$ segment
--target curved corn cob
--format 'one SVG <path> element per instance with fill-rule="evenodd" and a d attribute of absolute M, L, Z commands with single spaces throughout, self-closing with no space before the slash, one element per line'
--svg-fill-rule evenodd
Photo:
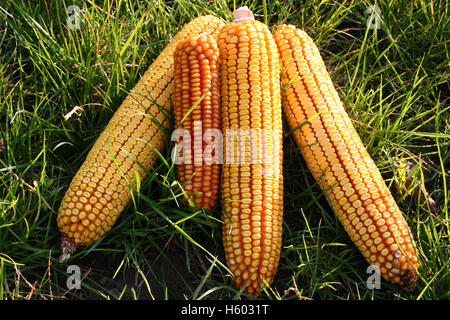
<path fill-rule="evenodd" d="M 285 96 L 283 107 L 290 128 L 296 131 L 293 134 L 297 144 L 301 147 L 301 152 L 315 179 L 326 192 L 339 220 L 353 241 L 369 263 L 378 266 L 384 279 L 411 286 L 417 279 L 414 269 L 418 269 L 418 261 L 414 249 L 415 245 L 406 222 L 375 164 L 366 150 L 342 104 L 323 63 L 320 53 L 310 37 L 304 32 L 290 25 L 283 25 L 278 27 L 274 35 L 279 49 L 283 65 L 282 82 L 285 87 Z"/>
<path fill-rule="evenodd" d="M 191 196 L 197 206 L 209 210 L 214 206 L 217 200 L 220 174 L 220 165 L 216 155 L 207 154 L 209 144 L 206 137 L 211 134 L 220 133 L 220 100 L 218 66 L 219 51 L 214 36 L 202 34 L 196 37 L 191 37 L 179 43 L 174 53 L 174 72 L 175 70 L 173 105 L 176 130 L 181 129 L 183 139 L 189 139 L 187 145 L 182 144 L 182 163 L 178 164 L 177 169 L 178 180 L 183 184 L 187 194 Z"/>
<path fill-rule="evenodd" d="M 57 222 L 62 235 L 62 247 L 63 253 L 61 260 L 65 259 L 73 253 L 78 245 L 89 245 L 98 239 L 111 228 L 129 201 L 136 186 L 136 175 L 139 174 L 141 180 L 145 178 L 147 170 L 151 169 L 157 158 L 154 148 L 160 151 L 163 146 L 165 137 L 162 127 L 168 127 L 168 114 L 170 106 L 170 98 L 173 92 L 173 53 L 179 41 L 187 37 L 205 32 L 216 35 L 224 23 L 219 19 L 211 16 L 204 16 L 195 19 L 189 23 L 177 34 L 145 73 L 115 113 L 108 124 L 95 143 L 84 162 L 73 179 L 63 199 L 58 212 Z M 138 161 L 146 170 L 137 163 Z"/>
<path fill-rule="evenodd" d="M 282 135 L 281 98 L 279 78 L 279 57 L 273 37 L 266 25 L 253 19 L 251 12 L 245 7 L 237 10 L 234 14 L 237 22 L 228 24 L 221 30 L 218 41 L 220 53 L 220 59 L 222 126 L 225 137 L 224 152 L 225 157 L 222 174 L 223 226 L 223 238 L 227 263 L 233 274 L 237 287 L 244 287 L 247 292 L 257 296 L 261 287 L 272 282 L 278 266 L 281 245 L 283 208 L 282 197 Z M 241 20 L 241 15 L 249 17 Z M 234 143 L 236 136 L 239 144 Z M 235 157 L 237 153 L 237 164 Z"/>

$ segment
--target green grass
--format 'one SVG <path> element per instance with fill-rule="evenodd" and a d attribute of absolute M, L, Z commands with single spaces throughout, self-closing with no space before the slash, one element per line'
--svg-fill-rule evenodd
<path fill-rule="evenodd" d="M 335 85 L 358 132 L 397 200 L 415 236 L 421 263 L 418 288 L 410 293 L 382 280 L 380 290 L 366 288 L 367 263 L 344 231 L 306 166 L 289 132 L 285 126 L 284 152 L 285 200 L 282 253 L 275 282 L 260 296 L 265 299 L 298 299 L 295 294 L 284 295 L 286 289 L 296 286 L 302 296 L 314 299 L 448 299 L 450 290 L 449 227 L 450 168 L 449 67 L 449 9 L 446 1 L 245 1 L 130 1 L 105 1 L 5 0 L 0 7 L 0 299 L 243 299 L 248 297 L 234 287 L 225 262 L 221 237 L 220 206 L 210 212 L 192 211 L 181 202 L 172 164 L 161 159 L 140 188 L 111 231 L 92 246 L 80 250 L 65 264 L 58 264 L 60 234 L 56 225 L 57 211 L 65 190 L 93 144 L 131 88 L 182 25 L 199 15 L 212 13 L 230 22 L 232 12 L 237 6 L 248 5 L 258 20 L 266 22 L 272 29 L 282 23 L 292 23 L 307 31 L 319 47 Z M 432 213 L 426 202 L 414 197 L 396 192 L 394 187 L 395 163 L 399 157 L 419 163 L 418 177 L 437 204 L 437 213 Z M 366 29 L 364 10 L 373 3 L 380 7 L 382 20 L 381 30 Z M 67 265 L 79 265 L 83 278 L 81 290 L 67 290 Z M 65 8 L 76 3 L 81 9 L 81 29 L 67 30 Z M 64 116 L 77 106 L 83 110 L 66 121 Z M 161 156 L 169 160 L 171 146 L 168 142 Z"/>

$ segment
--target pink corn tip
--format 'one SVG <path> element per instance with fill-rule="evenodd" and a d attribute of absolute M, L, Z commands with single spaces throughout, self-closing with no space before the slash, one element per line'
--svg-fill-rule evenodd
<path fill-rule="evenodd" d="M 249 10 L 247 6 L 245 6 L 237 9 L 233 12 L 234 20 L 235 24 L 236 22 L 245 21 L 254 21 L 255 19 L 253 13 Z"/>

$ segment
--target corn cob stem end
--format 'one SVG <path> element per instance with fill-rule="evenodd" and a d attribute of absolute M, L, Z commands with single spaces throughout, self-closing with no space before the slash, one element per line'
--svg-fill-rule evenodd
<path fill-rule="evenodd" d="M 65 233 L 63 233 L 61 237 L 61 245 L 62 253 L 58 260 L 61 264 L 62 263 L 68 259 L 77 249 L 78 246 L 73 238 L 71 238 Z"/>
<path fill-rule="evenodd" d="M 255 19 L 253 14 L 246 5 L 237 9 L 233 12 L 234 20 L 235 24 L 236 22 L 245 21 L 254 21 Z"/>
<path fill-rule="evenodd" d="M 402 288 L 407 291 L 413 291 L 416 287 L 418 279 L 417 275 L 414 270 L 407 270 L 405 273 L 401 278 Z"/>

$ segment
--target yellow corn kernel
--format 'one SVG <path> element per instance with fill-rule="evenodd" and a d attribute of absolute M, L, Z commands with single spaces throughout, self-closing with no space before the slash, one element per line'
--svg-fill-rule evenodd
<path fill-rule="evenodd" d="M 173 54 L 178 42 L 188 37 L 205 33 L 217 36 L 219 30 L 224 24 L 221 20 L 212 16 L 202 16 L 191 21 L 176 35 L 144 74 L 118 109 L 88 154 L 86 159 L 71 182 L 67 191 L 62 201 L 57 220 L 58 226 L 62 234 L 61 245 L 63 252 L 60 260 L 65 260 L 80 245 L 90 245 L 111 229 L 116 220 L 129 201 L 136 186 L 136 173 L 142 181 L 146 176 L 146 171 L 152 168 L 157 158 L 154 149 L 161 150 L 163 146 L 165 136 L 162 128 L 169 126 L 169 120 L 170 98 L 173 92 Z M 83 222 L 85 218 L 73 223 L 67 217 L 80 214 L 79 209 L 63 210 L 62 208 L 71 207 L 70 203 L 86 202 L 73 195 L 73 190 L 78 190 L 89 201 L 95 194 L 95 206 L 82 209 L 90 220 L 87 228 Z M 83 226 L 81 232 L 77 226 Z M 87 192 L 86 185 L 91 187 Z M 112 195 L 117 194 L 114 201 Z"/>
<path fill-rule="evenodd" d="M 395 283 L 399 282 L 408 286 L 413 285 L 417 279 L 415 271 L 419 265 L 414 248 L 414 242 L 408 226 L 374 162 L 371 158 L 353 126 L 335 89 L 319 52 L 312 39 L 304 32 L 291 25 L 283 25 L 278 27 L 274 35 L 280 54 L 283 66 L 282 81 L 285 92 L 283 107 L 290 128 L 295 130 L 293 135 L 310 170 L 322 189 L 327 191 L 330 203 L 342 225 L 369 263 L 379 266 L 383 277 Z M 393 271 L 392 266 L 402 258 L 400 267 Z M 400 249 L 392 250 L 388 244 L 396 243 Z M 396 259 L 389 259 L 389 254 Z"/>
<path fill-rule="evenodd" d="M 217 133 L 220 133 L 220 89 L 218 64 L 219 52 L 215 38 L 207 33 L 195 37 L 191 37 L 179 43 L 174 54 L 174 86 L 173 105 L 175 120 L 175 130 L 184 130 L 182 144 L 175 144 L 177 154 L 182 152 L 182 158 L 177 166 L 177 173 L 178 179 L 183 185 L 187 193 L 198 207 L 209 210 L 215 205 L 218 193 L 220 174 L 220 164 L 219 153 L 220 149 L 214 146 L 221 141 L 212 140 L 211 136 L 218 137 Z"/>
<path fill-rule="evenodd" d="M 265 283 L 271 284 L 277 269 L 281 247 L 283 204 L 281 93 L 279 79 L 279 58 L 275 42 L 267 26 L 260 22 L 254 20 L 252 12 L 245 7 L 234 11 L 235 22 L 225 25 L 219 35 L 222 125 L 224 136 L 224 159 L 221 189 L 223 208 L 223 239 L 227 263 L 234 276 L 235 284 L 239 287 L 245 287 L 245 291 L 256 296 Z"/>

